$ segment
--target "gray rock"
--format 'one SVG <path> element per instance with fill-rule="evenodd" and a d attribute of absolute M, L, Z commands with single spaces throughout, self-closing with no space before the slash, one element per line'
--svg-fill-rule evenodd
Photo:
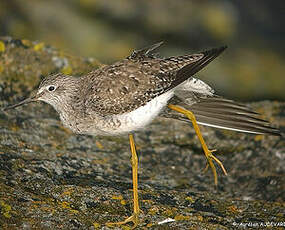
<path fill-rule="evenodd" d="M 127 137 L 96 137 L 75 135 L 63 128 L 54 110 L 46 104 L 35 103 L 6 112 L 0 112 L 0 225 L 2 229 L 109 229 L 104 223 L 111 221 L 120 221 L 132 213 L 132 193 L 130 153 Z M 202 127 L 201 128 L 209 148 L 218 150 L 215 155 L 224 163 L 229 175 L 224 176 L 219 168 L 219 184 L 215 188 L 211 172 L 201 173 L 206 163 L 200 144 L 190 124 L 167 119 L 157 119 L 152 125 L 135 135 L 139 157 L 139 197 L 142 211 L 140 227 L 158 229 L 186 229 L 190 228 L 213 229 L 230 229 L 240 226 L 268 224 L 284 224 L 284 171 L 284 154 L 285 150 L 284 139 L 272 136 L 257 136 Z M 40 75 L 56 69 L 52 63 L 52 52 L 34 51 L 33 46 L 26 48 L 16 46 L 10 51 L 10 44 L 6 42 L 7 49 L 1 58 L 16 58 L 15 55 L 38 55 L 39 69 L 33 70 L 32 63 L 22 63 L 24 78 L 14 78 L 9 66 L 5 66 L 1 74 L 1 103 L 2 107 L 26 95 L 30 88 L 35 87 Z M 284 130 L 285 120 L 285 103 L 268 101 L 249 104 L 274 124 Z M 27 68 L 32 79 L 28 86 L 26 79 L 30 77 L 25 74 Z M 175 221 L 158 224 L 168 218 L 174 219 Z M 50 60 L 48 67 L 39 67 L 45 65 L 44 60 Z M 86 67 L 85 72 L 92 67 Z M 31 69 L 25 66 L 32 65 Z M 20 62 L 21 57 L 17 56 Z"/>

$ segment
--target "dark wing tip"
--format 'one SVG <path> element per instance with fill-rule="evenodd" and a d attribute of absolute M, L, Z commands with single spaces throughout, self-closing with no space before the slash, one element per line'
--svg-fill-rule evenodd
<path fill-rule="evenodd" d="M 223 46 L 221 47 L 208 50 L 198 53 L 199 54 L 203 54 L 203 56 L 199 59 L 185 66 L 178 71 L 176 75 L 177 79 L 172 82 L 172 88 L 178 85 L 198 72 L 206 66 L 221 54 L 227 47 L 228 46 Z"/>
<path fill-rule="evenodd" d="M 284 133 L 280 133 L 282 132 L 278 129 L 276 128 L 272 128 L 271 126 L 272 131 L 270 132 L 268 132 L 268 134 L 281 137 L 281 138 L 285 139 L 285 137 Z"/>
<path fill-rule="evenodd" d="M 214 56 L 216 57 L 220 55 L 224 50 L 228 48 L 226 45 L 224 46 L 223 46 L 216 48 L 210 49 L 202 52 L 200 52 L 204 54 L 204 56 Z"/>
<path fill-rule="evenodd" d="M 128 59 L 137 59 L 147 57 L 153 57 L 152 52 L 156 49 L 160 47 L 164 42 L 163 41 L 159 41 L 161 42 L 158 42 L 150 46 L 148 46 L 139 50 L 134 50 L 131 55 L 126 58 Z"/>
<path fill-rule="evenodd" d="M 283 132 L 280 130 L 278 130 L 279 132 L 276 133 L 276 136 L 280 136 L 284 141 L 285 139 L 285 132 Z"/>
<path fill-rule="evenodd" d="M 158 48 L 163 45 L 164 41 L 159 41 L 161 42 L 158 42 L 154 44 L 149 47 L 144 48 L 148 51 L 146 52 L 150 52 Z"/>

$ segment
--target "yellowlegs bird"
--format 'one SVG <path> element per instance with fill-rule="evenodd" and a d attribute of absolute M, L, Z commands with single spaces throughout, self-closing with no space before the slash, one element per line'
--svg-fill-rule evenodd
<path fill-rule="evenodd" d="M 192 76 L 203 68 L 223 52 L 226 47 L 217 48 L 194 54 L 165 58 L 160 58 L 152 53 L 163 43 L 158 43 L 149 47 L 135 51 L 128 57 L 111 65 L 105 66 L 78 78 L 61 74 L 50 75 L 40 83 L 39 88 L 27 99 L 17 104 L 5 108 L 5 110 L 11 109 L 21 105 L 36 101 L 43 101 L 53 106 L 58 113 L 63 124 L 77 134 L 102 135 L 117 135 L 128 134 L 132 156 L 133 200 L 134 209 L 133 214 L 122 222 L 112 223 L 117 225 L 133 222 L 133 227 L 137 226 L 139 222 L 138 179 L 138 161 L 133 133 L 143 128 L 153 121 L 155 117 L 159 116 L 191 121 L 202 146 L 207 160 L 207 164 L 213 172 L 215 184 L 217 184 L 217 175 L 214 161 L 218 164 L 226 175 L 225 167 L 212 153 L 207 147 L 197 124 L 251 133 L 279 135 L 279 130 L 274 128 L 266 121 L 257 118 L 257 114 L 244 106 L 216 95 L 213 89 L 205 83 Z"/>

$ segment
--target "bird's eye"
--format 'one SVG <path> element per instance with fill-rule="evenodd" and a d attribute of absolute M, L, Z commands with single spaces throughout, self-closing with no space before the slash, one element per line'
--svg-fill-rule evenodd
<path fill-rule="evenodd" d="M 55 90 L 57 88 L 53 85 L 49 86 L 48 87 L 47 89 L 49 89 L 47 90 L 51 92 Z"/>

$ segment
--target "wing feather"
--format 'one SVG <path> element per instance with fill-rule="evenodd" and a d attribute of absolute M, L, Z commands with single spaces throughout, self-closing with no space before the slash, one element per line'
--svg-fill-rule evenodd
<path fill-rule="evenodd" d="M 191 104 L 186 103 L 186 98 L 179 98 L 176 96 L 172 100 L 178 105 L 186 109 L 191 111 L 195 116 L 198 124 L 213 127 L 243 132 L 259 134 L 269 134 L 279 136 L 281 136 L 280 130 L 271 126 L 269 122 L 258 117 L 259 114 L 253 111 L 246 106 L 236 102 L 219 97 L 216 95 L 209 97 L 209 95 L 205 96 L 205 94 L 201 94 L 198 96 L 196 96 L 196 101 L 194 104 L 193 99 Z M 176 113 L 168 109 L 168 110 L 161 114 L 161 116 L 166 117 L 172 118 L 184 121 L 189 121 L 186 117 Z"/>
<path fill-rule="evenodd" d="M 88 88 L 83 90 L 85 93 L 85 106 L 87 114 L 97 113 L 103 116 L 126 113 L 134 110 L 144 105 L 156 97 L 171 90 L 189 78 L 204 67 L 219 55 L 226 47 L 210 50 L 194 54 L 175 57 L 163 58 L 155 58 L 151 56 L 151 52 L 162 44 L 158 43 L 150 47 L 138 51 L 134 51 L 132 55 L 127 58 L 112 65 L 102 67 L 102 68 L 92 72 L 85 76 L 86 80 L 86 84 Z"/>

